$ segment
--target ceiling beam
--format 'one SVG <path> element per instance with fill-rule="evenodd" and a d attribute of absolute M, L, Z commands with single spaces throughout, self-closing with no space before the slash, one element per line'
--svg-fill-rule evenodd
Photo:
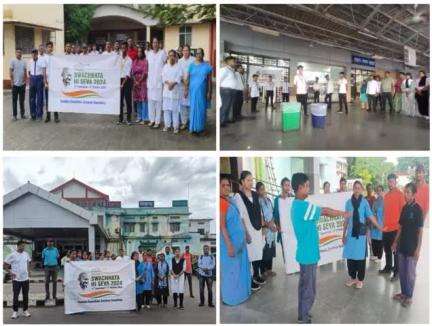
<path fill-rule="evenodd" d="M 372 11 L 362 23 L 360 26 L 362 29 L 366 28 L 366 27 L 370 22 L 375 15 L 379 12 L 381 5 L 375 5 L 373 10 Z"/>

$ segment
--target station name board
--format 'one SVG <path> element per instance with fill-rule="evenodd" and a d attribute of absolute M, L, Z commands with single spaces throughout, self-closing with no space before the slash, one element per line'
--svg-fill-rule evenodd
<path fill-rule="evenodd" d="M 354 55 L 352 55 L 352 64 L 355 64 L 375 68 L 375 60 L 370 58 Z"/>

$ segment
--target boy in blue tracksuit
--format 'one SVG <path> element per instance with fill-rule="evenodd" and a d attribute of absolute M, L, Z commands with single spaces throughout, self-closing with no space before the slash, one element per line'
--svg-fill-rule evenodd
<path fill-rule="evenodd" d="M 295 198 L 292 204 L 291 211 L 291 217 L 297 241 L 296 259 L 300 266 L 300 276 L 298 290 L 298 323 L 311 323 L 311 318 L 310 311 L 314 303 L 316 292 L 316 274 L 317 264 L 320 258 L 319 247 L 319 236 L 317 226 L 317 222 L 321 216 L 334 217 L 342 217 L 347 218 L 351 216 L 351 213 L 332 209 L 319 207 L 305 200 L 309 193 L 309 179 L 307 175 L 303 173 L 295 173 L 292 178 L 292 187 L 295 193 Z"/>

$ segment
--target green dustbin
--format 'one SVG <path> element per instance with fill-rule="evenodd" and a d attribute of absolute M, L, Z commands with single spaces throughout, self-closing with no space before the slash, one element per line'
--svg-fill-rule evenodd
<path fill-rule="evenodd" d="M 283 132 L 286 132 L 292 130 L 296 130 L 300 129 L 300 120 L 301 114 L 300 116 L 301 104 L 298 102 L 284 102 L 281 104 L 282 112 L 282 128 Z"/>

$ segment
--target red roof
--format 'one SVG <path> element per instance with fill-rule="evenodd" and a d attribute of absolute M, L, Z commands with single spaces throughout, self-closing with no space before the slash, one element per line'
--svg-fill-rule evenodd
<path fill-rule="evenodd" d="M 75 183 L 80 185 L 84 187 L 88 190 L 89 190 L 98 194 L 102 197 L 109 199 L 109 195 L 103 193 L 97 190 L 78 180 L 74 178 L 71 179 L 63 184 L 55 188 L 50 191 L 52 193 L 56 192 L 64 188 L 68 185 L 72 183 Z"/>

